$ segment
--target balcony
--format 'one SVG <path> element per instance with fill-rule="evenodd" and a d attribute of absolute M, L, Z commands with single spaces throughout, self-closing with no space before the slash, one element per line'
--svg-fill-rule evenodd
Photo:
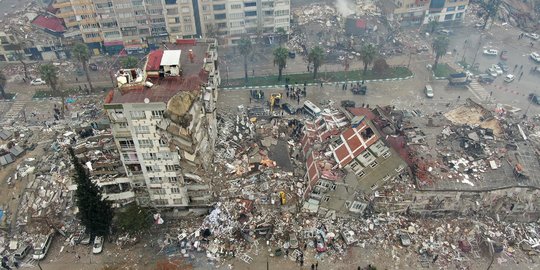
<path fill-rule="evenodd" d="M 89 38 L 83 37 L 84 42 L 86 43 L 101 42 L 104 40 L 99 36 L 97 37 Z"/>
<path fill-rule="evenodd" d="M 57 0 L 57 2 L 56 0 L 54 4 L 53 2 L 53 7 L 58 9 L 71 6 L 71 2 L 68 0 Z"/>

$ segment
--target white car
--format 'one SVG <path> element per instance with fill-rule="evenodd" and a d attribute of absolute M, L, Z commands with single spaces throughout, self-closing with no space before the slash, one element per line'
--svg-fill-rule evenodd
<path fill-rule="evenodd" d="M 504 73 L 501 67 L 495 64 L 494 64 L 490 67 L 493 69 L 497 72 L 498 75 L 502 75 Z"/>
<path fill-rule="evenodd" d="M 496 56 L 498 55 L 498 51 L 494 49 L 487 49 L 483 51 L 483 54 L 489 56 Z"/>
<path fill-rule="evenodd" d="M 539 54 L 535 52 L 534 52 L 530 54 L 530 58 L 534 60 L 536 62 L 540 62 L 540 54 Z"/>
<path fill-rule="evenodd" d="M 487 73 L 493 77 L 497 77 L 498 75 L 497 71 L 495 69 L 491 68 L 490 67 L 487 71 Z"/>
<path fill-rule="evenodd" d="M 509 83 L 513 81 L 514 81 L 515 77 L 514 75 L 510 74 L 509 74 L 505 77 L 504 82 Z"/>
<path fill-rule="evenodd" d="M 535 33 L 527 33 L 524 35 L 534 40 L 538 40 L 540 37 L 540 35 L 539 35 Z"/>
<path fill-rule="evenodd" d="M 29 83 L 34 86 L 39 85 L 45 85 L 46 83 L 45 81 L 40 78 L 37 78 L 33 80 Z"/>
<path fill-rule="evenodd" d="M 96 236 L 94 240 L 93 248 L 92 250 L 93 254 L 98 254 L 102 252 L 103 246 L 103 236 Z"/>

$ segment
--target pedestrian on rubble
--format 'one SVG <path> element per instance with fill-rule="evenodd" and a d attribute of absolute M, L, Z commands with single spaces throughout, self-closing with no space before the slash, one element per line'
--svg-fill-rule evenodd
<path fill-rule="evenodd" d="M 520 81 L 523 75 L 523 72 L 521 72 L 519 77 L 518 81 Z"/>
<path fill-rule="evenodd" d="M 517 69 L 518 65 L 516 64 L 514 68 L 514 71 Z"/>
<path fill-rule="evenodd" d="M 253 68 L 252 71 L 252 76 L 255 76 L 255 72 Z"/>
<path fill-rule="evenodd" d="M 300 260 L 300 266 L 302 267 L 304 264 L 304 260 L 302 257 Z"/>
<path fill-rule="evenodd" d="M 77 252 L 76 257 L 78 262 L 80 259 L 81 258 L 79 254 Z"/>
<path fill-rule="evenodd" d="M 300 259 L 299 255 L 296 255 L 296 262 L 298 263 Z"/>
<path fill-rule="evenodd" d="M 322 79 L 320 83 L 320 88 L 323 88 L 323 84 Z"/>
<path fill-rule="evenodd" d="M 304 252 L 307 248 L 307 243 L 305 243 L 304 246 Z"/>
<path fill-rule="evenodd" d="M 252 98 L 250 96 L 249 101 L 251 105 L 252 102 Z"/>
<path fill-rule="evenodd" d="M 531 48 L 535 45 L 534 44 L 532 41 L 530 44 Z"/>
<path fill-rule="evenodd" d="M 460 96 L 458 95 L 457 100 L 459 103 L 460 97 Z"/>
<path fill-rule="evenodd" d="M 301 97 L 297 96 L 297 105 L 299 105 L 300 98 Z"/>
<path fill-rule="evenodd" d="M 76 81 L 77 83 L 78 81 L 78 77 L 75 77 Z"/>
<path fill-rule="evenodd" d="M 521 65 L 520 68 L 521 71 L 523 69 L 523 65 Z"/>
<path fill-rule="evenodd" d="M 313 263 L 311 266 L 311 270 L 314 270 L 315 269 L 315 265 Z"/>
<path fill-rule="evenodd" d="M 435 263 L 437 260 L 439 255 L 437 254 L 436 254 L 433 259 L 432 263 Z"/>
<path fill-rule="evenodd" d="M 315 264 L 315 270 L 319 269 L 318 268 L 318 260 Z"/>

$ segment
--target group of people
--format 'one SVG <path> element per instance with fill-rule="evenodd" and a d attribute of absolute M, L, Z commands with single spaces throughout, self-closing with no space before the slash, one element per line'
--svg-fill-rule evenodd
<path fill-rule="evenodd" d="M 294 86 L 289 86 L 287 83 L 285 86 L 286 93 L 286 97 L 297 101 L 297 104 L 301 103 L 300 102 L 300 98 L 302 97 L 306 97 L 307 93 L 307 84 L 308 83 L 304 82 L 303 89 L 295 82 Z"/>

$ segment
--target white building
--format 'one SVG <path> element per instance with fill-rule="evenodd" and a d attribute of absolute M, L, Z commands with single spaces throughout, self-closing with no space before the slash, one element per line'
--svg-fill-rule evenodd
<path fill-rule="evenodd" d="M 446 22 L 458 21 L 462 21 L 469 3 L 469 0 L 431 0 L 428 13 L 424 19 L 424 24 L 426 24 L 430 21 L 436 21 L 441 23 Z"/>
<path fill-rule="evenodd" d="M 217 134 L 216 123 L 215 103 L 217 99 L 217 86 L 220 82 L 220 76 L 217 67 L 217 41 L 212 40 L 188 40 L 180 45 L 167 45 L 172 50 L 157 50 L 149 53 L 144 70 L 123 70 L 118 73 L 118 87 L 110 92 L 106 98 L 104 107 L 110 119 L 114 138 L 129 179 L 133 185 L 136 198 L 140 204 L 158 207 L 183 207 L 207 204 L 211 198 L 208 183 L 204 182 L 204 177 L 194 173 L 198 169 L 204 169 L 211 160 L 215 138 Z"/>

